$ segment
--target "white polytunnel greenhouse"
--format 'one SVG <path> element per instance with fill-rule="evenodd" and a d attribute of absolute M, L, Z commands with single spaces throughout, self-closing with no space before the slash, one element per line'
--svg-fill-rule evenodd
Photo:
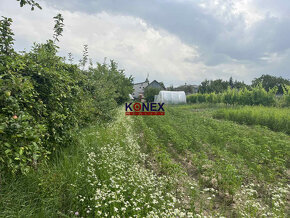
<path fill-rule="evenodd" d="M 186 96 L 184 91 L 160 91 L 158 95 L 155 95 L 154 102 L 158 103 L 173 104 L 186 104 Z"/>

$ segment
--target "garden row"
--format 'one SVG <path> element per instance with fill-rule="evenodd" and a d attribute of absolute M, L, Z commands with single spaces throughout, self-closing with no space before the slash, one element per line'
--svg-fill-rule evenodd
<path fill-rule="evenodd" d="M 253 105 L 276 106 L 290 106 L 290 87 L 285 84 L 284 90 L 284 94 L 281 96 L 275 96 L 279 88 L 276 87 L 267 91 L 263 88 L 261 84 L 251 89 L 244 88 L 240 89 L 232 88 L 234 89 L 228 88 L 226 92 L 219 93 L 215 93 L 203 94 L 199 93 L 190 95 L 187 96 L 187 102 L 190 103 L 224 103 L 232 105 Z"/>
<path fill-rule="evenodd" d="M 287 201 L 286 194 L 289 190 L 287 183 L 287 170 L 289 170 L 289 136 L 262 128 L 258 126 L 250 127 L 223 120 L 216 120 L 212 118 L 206 109 L 200 110 L 195 110 L 190 106 L 178 106 L 174 107 L 166 107 L 166 116 L 152 117 L 148 116 L 136 120 L 141 127 L 140 134 L 147 138 L 153 138 L 145 133 L 150 130 L 152 135 L 156 135 L 155 140 L 148 141 L 147 146 L 157 144 L 151 148 L 164 172 L 177 174 L 181 165 L 188 175 L 198 182 L 189 193 L 190 207 L 196 213 L 206 215 L 223 215 L 227 217 L 256 217 L 263 216 L 282 217 L 287 214 Z"/>

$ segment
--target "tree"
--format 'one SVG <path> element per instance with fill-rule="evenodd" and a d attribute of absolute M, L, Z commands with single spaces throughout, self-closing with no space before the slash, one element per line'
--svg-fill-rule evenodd
<path fill-rule="evenodd" d="M 208 80 L 203 80 L 205 81 L 201 82 L 201 85 L 199 87 L 199 92 L 203 94 L 203 93 L 207 93 L 208 92 L 208 88 L 210 84 L 210 81 Z"/>
<path fill-rule="evenodd" d="M 14 40 L 13 35 L 14 35 L 11 29 L 12 18 L 2 17 L 4 19 L 0 20 L 0 53 L 1 51 L 0 57 L 3 53 L 5 55 L 9 55 L 12 53 L 13 49 Z"/>
<path fill-rule="evenodd" d="M 283 94 L 283 86 L 288 85 L 290 85 L 290 80 L 282 78 L 283 77 L 277 77 L 269 75 L 262 75 L 261 77 L 257 78 L 255 78 L 252 82 L 252 87 L 256 87 L 257 85 L 261 83 L 263 88 L 267 91 L 268 91 L 276 86 L 278 89 L 277 94 Z"/>
<path fill-rule="evenodd" d="M 97 66 L 97 70 L 100 74 L 101 75 L 106 78 L 106 79 L 109 84 L 113 84 L 114 88 L 115 94 L 113 97 L 118 104 L 122 104 L 129 100 L 129 94 L 133 93 L 133 78 L 132 76 L 126 77 L 124 70 L 119 70 L 117 64 L 114 60 L 110 60 L 110 64 L 103 63 L 103 64 L 98 63 Z M 104 87 L 108 84 L 103 84 Z"/>
<path fill-rule="evenodd" d="M 235 80 L 234 85 L 233 83 L 233 88 L 235 88 L 239 90 L 245 88 L 249 88 L 249 85 L 246 85 L 242 80 L 242 82 Z"/>
<path fill-rule="evenodd" d="M 157 95 L 158 95 L 161 89 L 152 87 L 147 87 L 146 89 L 145 87 L 144 95 L 147 102 L 153 102 L 156 94 Z"/>
<path fill-rule="evenodd" d="M 233 78 L 231 77 L 230 77 L 229 81 L 229 85 L 232 89 L 234 85 L 233 81 Z"/>
<path fill-rule="evenodd" d="M 63 26 L 61 15 L 56 15 L 56 21 L 54 40 L 50 39 L 45 43 L 35 43 L 31 51 L 19 53 L 13 49 L 13 33 L 10 27 L 12 20 L 8 18 L 0 19 L 0 175 L 5 175 L 9 172 L 14 173 L 21 172 L 25 174 L 32 169 L 36 169 L 38 164 L 44 161 L 61 147 L 73 144 L 76 140 L 73 133 L 79 128 L 97 120 L 112 118 L 114 108 L 125 101 L 133 91 L 132 77 L 126 77 L 123 70 L 118 70 L 116 63 L 112 61 L 111 65 L 99 64 L 96 69 L 92 66 L 85 70 L 74 64 L 68 64 L 64 62 L 64 58 L 57 55 L 58 47 L 55 43 L 61 35 Z"/>
<path fill-rule="evenodd" d="M 216 93 L 220 93 L 225 91 L 229 85 L 229 82 L 227 81 L 223 81 L 222 79 L 218 79 L 216 80 L 206 80 L 202 82 L 200 87 L 199 88 L 199 92 L 202 93 L 210 93 L 214 92 Z"/>
<path fill-rule="evenodd" d="M 212 80 L 207 80 L 203 81 L 199 87 L 199 93 L 203 93 L 201 94 L 208 93 L 213 93 L 211 92 L 220 93 L 225 92 L 228 88 L 229 86 L 231 89 L 235 88 L 239 89 L 243 88 L 248 87 L 244 82 L 242 82 L 235 80 L 235 82 L 233 82 L 233 78 L 231 76 L 229 80 L 230 81 L 223 81 L 222 79 Z"/>
<path fill-rule="evenodd" d="M 40 9 L 42 9 L 40 5 L 34 0 L 18 0 L 16 1 L 20 2 L 20 7 L 22 7 L 27 4 L 31 6 L 31 10 L 34 10 L 35 6 L 36 7 Z"/>
<path fill-rule="evenodd" d="M 164 91 L 166 89 L 164 83 L 163 82 L 159 82 L 159 84 L 163 87 Z"/>

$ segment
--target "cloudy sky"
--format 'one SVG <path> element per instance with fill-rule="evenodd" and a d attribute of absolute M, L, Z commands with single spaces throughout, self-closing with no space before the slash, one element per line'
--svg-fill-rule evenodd
<path fill-rule="evenodd" d="M 134 77 L 136 82 L 142 82 L 149 73 L 149 80 L 164 81 L 166 85 L 193 84 L 198 84 L 205 79 L 227 79 L 231 76 L 235 79 L 250 83 L 252 79 L 263 74 L 269 74 L 284 77 L 290 79 L 290 0 L 284 0 L 60 0 L 38 0 L 43 9 L 31 11 L 29 6 L 21 8 L 16 0 L 0 0 L 0 15 L 12 18 L 16 42 L 14 47 L 18 50 L 29 50 L 34 42 L 43 42 L 47 39 L 52 37 L 54 23 L 52 18 L 58 13 L 63 14 L 65 26 L 63 36 L 59 43 L 61 56 L 67 56 L 68 51 L 72 53 L 76 61 L 81 58 L 84 43 L 89 44 L 89 56 L 96 62 L 103 62 L 105 57 L 117 61 L 121 69 L 125 69 L 125 73 Z"/>

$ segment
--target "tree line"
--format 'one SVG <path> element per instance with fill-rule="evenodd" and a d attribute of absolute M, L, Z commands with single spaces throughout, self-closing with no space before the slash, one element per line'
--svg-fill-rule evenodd
<path fill-rule="evenodd" d="M 286 85 L 282 87 L 283 89 L 283 96 L 277 96 L 276 94 L 278 90 L 277 86 L 271 88 L 267 91 L 260 82 L 258 85 L 249 89 L 245 87 L 241 89 L 233 88 L 228 87 L 225 91 L 218 93 L 214 92 L 208 93 L 198 93 L 187 96 L 187 103 L 224 103 L 230 105 L 262 105 L 267 106 L 290 107 L 290 85 Z"/>
<path fill-rule="evenodd" d="M 248 85 L 243 82 L 237 80 L 233 81 L 232 77 L 228 80 L 229 81 L 220 79 L 214 80 L 204 80 L 199 87 L 198 92 L 203 94 L 208 93 L 213 93 L 211 92 L 220 93 L 225 92 L 228 88 L 228 87 L 237 89 L 241 89 L 246 88 L 250 90 L 260 84 L 261 84 L 263 88 L 267 91 L 274 88 L 275 87 L 277 87 L 277 91 L 276 95 L 277 94 L 283 95 L 284 91 L 283 87 L 290 85 L 290 81 L 289 79 L 285 79 L 281 77 L 277 77 L 269 75 L 265 74 L 267 75 L 262 75 L 262 76 L 253 80 L 252 81 L 251 85 Z"/>

